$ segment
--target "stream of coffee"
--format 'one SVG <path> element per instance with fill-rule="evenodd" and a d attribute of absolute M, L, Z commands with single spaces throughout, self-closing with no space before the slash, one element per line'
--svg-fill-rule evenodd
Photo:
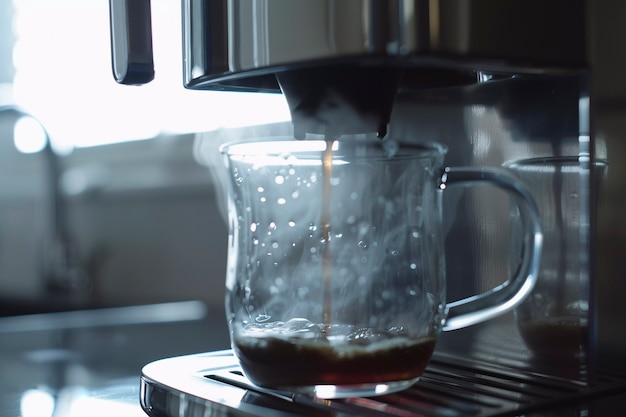
<path fill-rule="evenodd" d="M 331 285 L 332 261 L 330 248 L 331 215 L 330 210 L 331 188 L 331 181 L 333 161 L 333 148 L 334 140 L 326 140 L 326 147 L 322 157 L 323 161 L 322 205 L 321 210 L 321 241 L 323 245 L 323 269 L 322 273 L 323 279 L 323 319 L 324 329 L 329 329 L 331 324 L 332 317 L 331 294 Z"/>

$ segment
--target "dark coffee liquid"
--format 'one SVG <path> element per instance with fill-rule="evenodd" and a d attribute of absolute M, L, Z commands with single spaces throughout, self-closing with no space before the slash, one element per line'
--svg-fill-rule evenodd
<path fill-rule="evenodd" d="M 520 333 L 528 347 L 537 355 L 555 358 L 576 357 L 580 355 L 584 348 L 587 326 L 581 324 L 579 319 L 566 317 L 556 317 L 550 318 L 531 320 L 519 323 Z"/>
<path fill-rule="evenodd" d="M 239 337 L 234 340 L 234 349 L 246 376 L 256 385 L 276 389 L 289 389 L 295 387 L 322 385 L 348 385 L 389 382 L 415 379 L 422 374 L 433 352 L 435 345 L 435 337 L 426 337 L 415 340 L 405 336 L 391 335 L 381 337 L 380 333 L 375 336 L 376 342 L 369 343 L 366 336 L 352 342 L 341 341 L 337 344 L 322 337 L 318 340 L 310 340 L 297 337 L 272 336 L 256 337 Z"/>
<path fill-rule="evenodd" d="M 535 364 L 537 368 L 560 377 L 578 380 L 587 379 L 586 342 L 585 336 L 588 330 L 587 326 L 580 323 L 580 319 L 561 317 L 524 322 L 519 324 L 519 329 L 524 341 L 533 354 L 531 364 Z"/>

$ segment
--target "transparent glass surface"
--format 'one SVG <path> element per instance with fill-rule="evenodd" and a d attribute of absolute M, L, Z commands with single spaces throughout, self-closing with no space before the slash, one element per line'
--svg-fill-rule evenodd
<path fill-rule="evenodd" d="M 229 246 L 226 306 L 233 348 L 248 379 L 262 387 L 304 392 L 327 398 L 381 394 L 406 388 L 421 375 L 433 352 L 437 335 L 444 326 L 448 330 L 490 319 L 518 303 L 534 280 L 527 281 L 526 274 L 536 263 L 536 257 L 528 256 L 514 285 L 458 302 L 451 308 L 446 308 L 441 203 L 442 191 L 451 184 L 468 185 L 486 181 L 506 189 L 515 188 L 503 172 L 468 169 L 443 169 L 445 147 L 435 144 L 405 146 L 393 141 L 372 141 L 278 140 L 274 138 L 230 144 L 222 147 L 229 183 Z M 524 220 L 525 241 L 532 241 L 535 225 Z"/>

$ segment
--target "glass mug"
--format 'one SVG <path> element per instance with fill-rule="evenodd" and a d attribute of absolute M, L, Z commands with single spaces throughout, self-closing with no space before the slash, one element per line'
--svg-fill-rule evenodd
<path fill-rule="evenodd" d="M 505 165 L 525 186 L 537 203 L 542 222 L 544 246 L 536 285 L 531 293 L 515 312 L 521 336 L 536 358 L 546 362 L 543 367 L 548 366 L 563 376 L 580 378 L 585 362 L 589 321 L 589 260 L 587 255 L 590 236 L 591 213 L 584 194 L 590 192 L 589 183 L 593 184 L 592 190 L 600 189 L 601 183 L 606 173 L 607 161 L 582 162 L 578 155 L 527 159 L 510 162 Z M 517 252 L 517 248 L 513 246 L 512 251 Z"/>
<path fill-rule="evenodd" d="M 323 399 L 378 395 L 403 390 L 417 381 L 432 355 L 439 332 L 461 328 L 493 318 L 519 304 L 534 286 L 541 249 L 541 233 L 537 209 L 528 192 L 502 169 L 444 168 L 445 146 L 439 144 L 401 145 L 393 141 L 325 140 L 295 140 L 273 138 L 222 145 L 221 150 L 228 173 L 229 242 L 226 287 L 226 309 L 232 347 L 246 377 L 259 387 L 311 394 Z M 523 262 L 515 277 L 491 291 L 446 305 L 441 198 L 445 187 L 488 183 L 504 189 L 518 202 L 523 230 Z"/>

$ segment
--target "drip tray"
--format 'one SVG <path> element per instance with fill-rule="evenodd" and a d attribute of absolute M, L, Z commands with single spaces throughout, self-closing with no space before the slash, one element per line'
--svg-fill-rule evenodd
<path fill-rule="evenodd" d="M 402 392 L 378 397 L 324 400 L 287 392 L 265 390 L 251 385 L 243 375 L 237 361 L 230 350 L 176 357 L 153 362 L 144 367 L 141 382 L 141 406 L 152 417 L 238 416 L 399 416 L 412 417 L 499 416 L 523 414 L 626 390 L 626 377 L 613 375 L 602 375 L 593 387 L 583 383 L 529 372 L 520 372 L 481 363 L 466 363 L 455 358 L 437 355 L 431 361 L 425 373 L 413 387 Z"/>

